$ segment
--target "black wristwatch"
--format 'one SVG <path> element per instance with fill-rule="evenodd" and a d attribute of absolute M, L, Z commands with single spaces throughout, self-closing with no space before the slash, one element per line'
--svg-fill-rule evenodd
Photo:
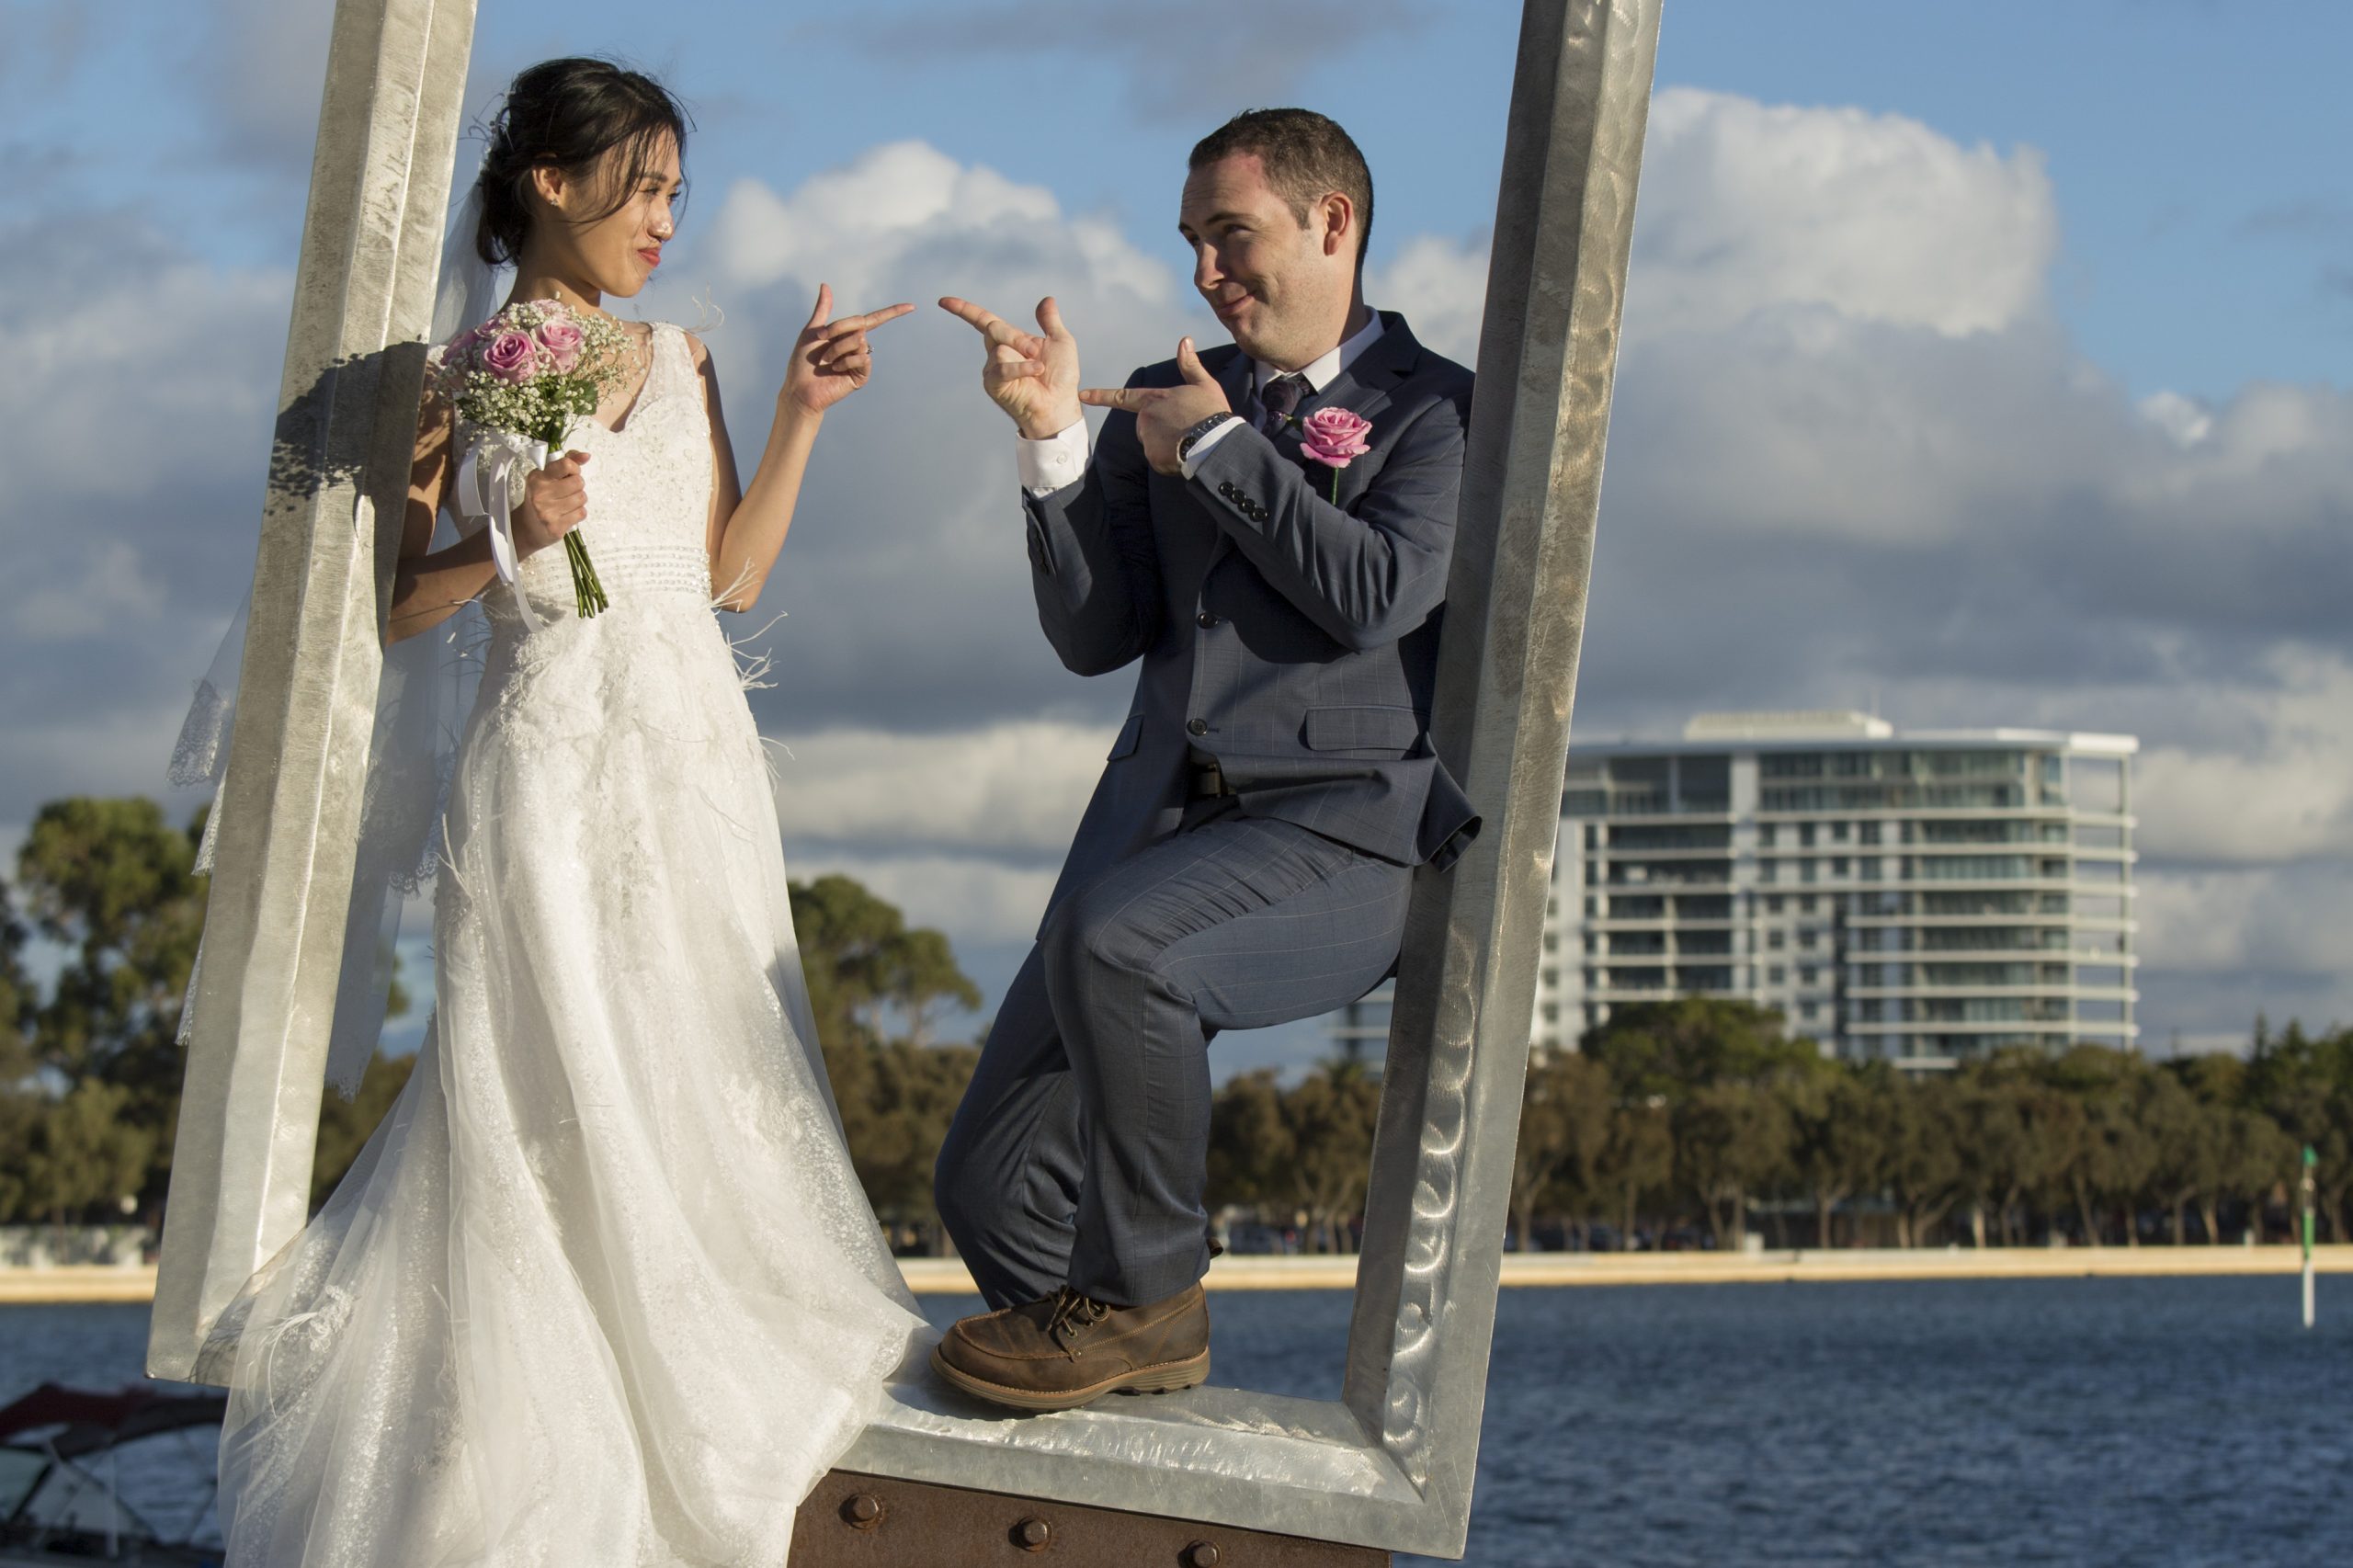
<path fill-rule="evenodd" d="M 1211 431 L 1225 422 L 1238 416 L 1229 410 L 1221 410 L 1201 420 L 1186 431 L 1177 443 L 1176 453 L 1180 463 L 1187 460 L 1199 441 Z"/>

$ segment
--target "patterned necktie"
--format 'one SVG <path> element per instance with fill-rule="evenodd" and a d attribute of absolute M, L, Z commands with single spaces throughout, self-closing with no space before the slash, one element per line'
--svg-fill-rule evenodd
<path fill-rule="evenodd" d="M 1259 427 L 1269 437 L 1281 432 L 1308 392 L 1307 381 L 1302 374 L 1288 373 L 1277 377 L 1260 389 L 1259 396 L 1263 412 Z"/>

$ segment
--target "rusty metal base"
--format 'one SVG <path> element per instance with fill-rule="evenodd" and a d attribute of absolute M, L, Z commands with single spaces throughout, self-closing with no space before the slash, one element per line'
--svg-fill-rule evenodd
<path fill-rule="evenodd" d="M 1057 1562 L 1074 1568 L 1390 1568 L 1391 1553 L 1363 1547 L 835 1470 L 823 1478 L 798 1512 L 789 1568 L 969 1568 Z"/>

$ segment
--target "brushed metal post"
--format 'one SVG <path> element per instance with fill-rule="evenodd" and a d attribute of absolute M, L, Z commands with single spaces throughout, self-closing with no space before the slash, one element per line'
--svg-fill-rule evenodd
<path fill-rule="evenodd" d="M 217 808 L 220 819 L 148 1355 L 151 1374 L 188 1377 L 207 1328 L 251 1274 L 303 1224 L 381 658 L 381 628 L 399 534 L 474 14 L 474 0 L 338 0 L 335 16 L 227 772 Z"/>
<path fill-rule="evenodd" d="M 1461 1529 L 1475 1470 L 1512 1165 L 1590 569 L 1639 170 L 1656 51 L 1659 0 L 1529 0 L 1524 15 L 1494 238 L 1469 447 L 1433 710 L 1433 740 L 1483 816 L 1483 831 L 1450 873 L 1423 875 L 1409 914 L 1392 1014 L 1344 1398 L 1412 1483 Z"/>

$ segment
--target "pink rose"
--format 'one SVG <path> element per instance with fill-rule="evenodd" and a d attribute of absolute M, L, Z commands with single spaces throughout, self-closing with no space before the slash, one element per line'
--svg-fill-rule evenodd
<path fill-rule="evenodd" d="M 539 346 L 547 351 L 554 369 L 560 372 L 568 372 L 574 367 L 583 345 L 585 335 L 580 326 L 570 320 L 558 318 L 544 322 L 535 330 Z"/>
<path fill-rule="evenodd" d="M 519 330 L 506 329 L 497 332 L 481 350 L 480 360 L 483 369 L 502 380 L 518 384 L 530 379 L 536 368 L 537 347 L 529 335 Z"/>
<path fill-rule="evenodd" d="M 1370 450 L 1364 438 L 1371 427 L 1370 421 L 1344 408 L 1332 407 L 1318 410 L 1304 418 L 1302 449 L 1306 457 L 1336 469 L 1347 466 L 1353 459 Z"/>

